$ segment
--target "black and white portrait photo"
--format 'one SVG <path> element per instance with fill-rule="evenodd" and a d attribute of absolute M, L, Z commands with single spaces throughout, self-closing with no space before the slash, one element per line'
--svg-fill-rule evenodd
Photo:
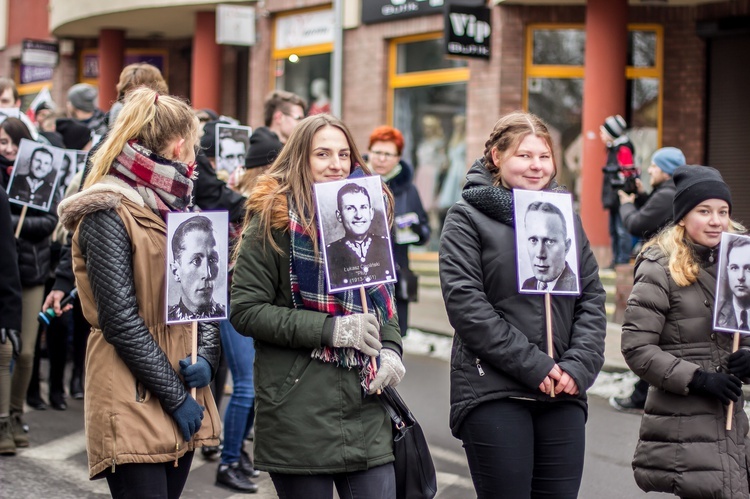
<path fill-rule="evenodd" d="M 516 243 L 519 293 L 544 293 L 578 295 L 580 290 L 578 271 L 577 246 L 574 229 L 574 218 L 571 194 L 514 189 L 514 198 L 516 229 Z"/>
<path fill-rule="evenodd" d="M 60 148 L 42 144 L 22 138 L 20 143 L 12 174 L 9 183 L 8 191 L 9 201 L 15 203 L 36 208 L 43 211 L 49 211 L 53 203 L 60 170 L 65 165 L 65 150 Z"/>
<path fill-rule="evenodd" d="M 231 175 L 237 168 L 245 167 L 245 159 L 248 152 L 249 142 L 249 138 L 252 132 L 251 128 L 246 126 L 223 124 L 220 123 L 216 125 L 215 133 L 216 135 L 216 169 L 226 171 Z"/>
<path fill-rule="evenodd" d="M 327 275 L 329 294 L 358 287 L 396 281 L 394 264 L 380 177 L 372 176 L 333 182 L 315 184 L 316 203 Z"/>
<path fill-rule="evenodd" d="M 750 314 L 750 236 L 728 233 L 723 233 L 720 245 L 720 253 L 718 263 L 717 289 L 715 293 L 716 299 L 714 310 L 714 329 L 727 332 L 739 332 L 745 334 L 750 334 L 748 314 Z"/>
<path fill-rule="evenodd" d="M 167 219 L 168 254 L 167 261 L 167 323 L 173 323 L 225 319 L 227 315 L 228 288 L 227 284 L 228 234 L 228 212 L 224 211 L 211 212 L 183 213 L 169 213 Z"/>

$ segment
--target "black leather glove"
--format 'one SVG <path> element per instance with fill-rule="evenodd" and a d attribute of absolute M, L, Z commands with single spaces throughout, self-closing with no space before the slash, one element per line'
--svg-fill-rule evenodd
<path fill-rule="evenodd" d="M 22 347 L 22 342 L 21 335 L 20 331 L 13 329 L 0 328 L 0 343 L 5 344 L 9 340 L 11 344 L 12 348 L 12 355 L 13 359 L 17 359 L 20 354 Z"/>
<path fill-rule="evenodd" d="M 745 378 L 750 377 L 750 350 L 746 349 L 741 349 L 731 354 L 728 358 L 728 371 L 736 376 L 740 378 Z"/>
<path fill-rule="evenodd" d="M 742 383 L 739 379 L 732 375 L 720 372 L 714 373 L 708 373 L 699 369 L 695 374 L 692 380 L 688 385 L 690 391 L 698 394 L 712 397 L 718 399 L 726 406 L 730 401 L 736 402 L 742 393 Z"/>

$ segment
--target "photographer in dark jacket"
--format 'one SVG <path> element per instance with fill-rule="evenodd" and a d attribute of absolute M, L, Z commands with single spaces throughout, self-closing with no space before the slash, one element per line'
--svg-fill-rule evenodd
<path fill-rule="evenodd" d="M 618 191 L 620 203 L 620 215 L 625 226 L 632 235 L 641 239 L 645 242 L 649 240 L 672 221 L 672 210 L 676 189 L 672 176 L 676 168 L 685 164 L 685 157 L 681 150 L 673 147 L 666 147 L 658 150 L 654 153 L 648 171 L 650 178 L 650 184 L 653 189 L 649 195 L 645 194 L 640 179 L 636 180 L 638 193 L 627 193 L 622 190 Z M 648 390 L 648 383 L 640 379 L 636 384 L 631 395 L 627 397 L 610 397 L 610 405 L 615 409 L 625 412 L 634 411 L 639 412 L 643 410 Z"/>
<path fill-rule="evenodd" d="M 22 299 L 22 293 L 17 261 L 16 249 L 10 213 L 10 208 L 7 195 L 4 189 L 0 189 L 0 254 L 4 255 L 0 260 L 0 455 L 12 455 L 16 453 L 16 445 L 13 436 L 10 414 L 10 403 L 11 381 L 10 367 L 12 358 L 17 356 L 22 346 L 20 342 Z"/>
<path fill-rule="evenodd" d="M 619 115 L 606 117 L 604 124 L 600 128 L 600 137 L 607 149 L 607 162 L 603 170 L 602 201 L 604 209 L 609 210 L 609 229 L 612 251 L 612 262 L 609 267 L 613 269 L 615 265 L 629 262 L 632 245 L 632 238 L 623 223 L 619 211 L 619 201 L 618 190 L 634 191 L 635 186 L 634 182 L 637 171 L 634 167 L 634 146 L 626 134 L 627 122 Z"/>

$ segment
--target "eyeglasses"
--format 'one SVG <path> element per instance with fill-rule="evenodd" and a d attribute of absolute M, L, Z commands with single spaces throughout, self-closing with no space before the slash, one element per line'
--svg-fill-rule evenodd
<path fill-rule="evenodd" d="M 296 121 L 300 121 L 300 120 L 304 119 L 305 116 L 303 115 L 294 115 L 288 112 L 284 111 L 281 113 L 291 118 Z"/>
<path fill-rule="evenodd" d="M 380 151 L 370 151 L 371 156 L 378 156 L 386 159 L 390 159 L 399 157 L 399 155 L 397 154 L 393 154 L 388 152 Z"/>

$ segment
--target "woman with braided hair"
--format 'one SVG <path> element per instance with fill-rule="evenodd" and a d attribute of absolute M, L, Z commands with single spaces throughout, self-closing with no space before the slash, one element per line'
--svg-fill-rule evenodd
<path fill-rule="evenodd" d="M 368 287 L 366 297 L 369 313 L 364 313 L 358 289 L 328 295 L 322 251 L 317 231 L 313 184 L 371 174 L 344 123 L 326 113 L 305 118 L 299 123 L 268 172 L 259 178 L 248 200 L 248 209 L 233 276 L 230 319 L 238 333 L 255 338 L 256 432 L 254 442 L 254 467 L 269 472 L 280 499 L 304 497 L 332 498 L 334 484 L 341 498 L 374 499 L 395 497 L 391 421 L 374 393 L 384 386 L 396 386 L 405 374 L 392 284 Z M 376 376 L 370 366 L 370 356 L 378 357 L 379 367 Z M 390 214 L 394 199 L 383 185 Z"/>
<path fill-rule="evenodd" d="M 85 391 L 85 423 L 90 479 L 106 478 L 113 497 L 179 498 L 187 478 L 195 448 L 205 445 L 218 445 L 220 419 L 208 385 L 218 364 L 220 348 L 217 322 L 199 322 L 197 362 L 191 365 L 191 323 L 166 325 L 166 217 L 169 212 L 186 211 L 190 206 L 199 126 L 190 107 L 183 101 L 142 86 L 129 95 L 110 134 L 92 158 L 93 165 L 81 191 L 60 203 L 61 223 L 73 233 L 73 267 L 84 317 L 92 326 L 86 350 Z M 189 395 L 190 388 L 197 388 L 195 399 Z"/>
<path fill-rule="evenodd" d="M 546 124 L 534 115 L 517 111 L 499 119 L 486 143 L 484 156 L 476 161 L 468 172 L 461 199 L 449 209 L 443 230 L 440 251 L 440 280 L 449 320 L 455 331 L 452 353 L 450 426 L 453 434 L 463 442 L 477 495 L 480 499 L 553 497 L 561 499 L 576 499 L 580 485 L 585 451 L 586 392 L 602 367 L 606 325 L 605 294 L 598 276 L 598 267 L 578 216 L 575 220 L 581 294 L 577 295 L 556 295 L 552 297 L 552 326 L 554 333 L 554 357 L 548 356 L 544 296 L 519 293 L 512 189 L 563 191 L 554 180 L 556 168 L 552 143 Z"/>

